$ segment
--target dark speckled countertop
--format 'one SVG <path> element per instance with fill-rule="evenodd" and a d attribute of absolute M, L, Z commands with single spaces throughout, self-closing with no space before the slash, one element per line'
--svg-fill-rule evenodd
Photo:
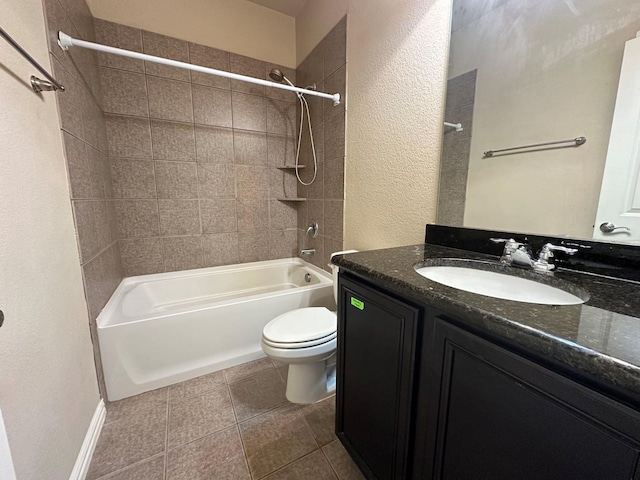
<path fill-rule="evenodd" d="M 340 267 L 410 300 L 431 306 L 455 318 L 474 330 L 514 346 L 570 374 L 582 377 L 601 390 L 640 410 L 640 283 L 559 269 L 553 277 L 546 277 L 532 272 L 501 265 L 496 257 L 467 251 L 426 244 L 418 245 L 355 253 L 335 257 L 334 262 Z M 454 289 L 427 279 L 415 272 L 414 264 L 433 265 L 459 264 L 464 260 L 473 262 L 478 268 L 516 275 L 559 286 L 579 295 L 586 290 L 590 298 L 582 305 L 558 306 L 538 305 L 498 299 Z"/>

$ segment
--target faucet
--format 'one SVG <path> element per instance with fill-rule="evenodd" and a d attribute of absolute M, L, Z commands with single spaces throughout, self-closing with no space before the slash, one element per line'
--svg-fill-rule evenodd
<path fill-rule="evenodd" d="M 315 254 L 315 248 L 310 248 L 312 249 L 301 249 L 300 252 L 301 255 L 311 255 Z"/>
<path fill-rule="evenodd" d="M 560 251 L 570 255 L 577 253 L 577 249 L 546 243 L 539 252 L 538 259 L 534 259 L 529 246 L 525 244 L 512 239 L 491 238 L 490 240 L 495 243 L 505 243 L 503 254 L 500 259 L 500 262 L 507 265 L 532 269 L 534 272 L 549 275 L 553 275 L 553 271 L 556 267 L 552 259 L 555 251 Z"/>

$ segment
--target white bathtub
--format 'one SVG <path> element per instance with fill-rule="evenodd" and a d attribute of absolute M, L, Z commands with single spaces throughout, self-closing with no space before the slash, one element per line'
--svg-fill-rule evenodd
<path fill-rule="evenodd" d="M 292 309 L 310 306 L 323 306 L 335 310 L 331 275 L 300 259 L 286 259 L 124 278 L 97 319 L 99 341 L 108 399 L 113 401 L 264 357 L 260 344 L 263 327 L 273 318 Z M 305 280 L 305 274 L 311 275 L 310 283 Z"/>

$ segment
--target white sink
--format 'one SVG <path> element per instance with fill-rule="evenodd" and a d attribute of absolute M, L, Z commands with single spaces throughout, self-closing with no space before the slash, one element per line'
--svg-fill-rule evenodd
<path fill-rule="evenodd" d="M 587 300 L 579 297 L 562 289 L 527 279 L 495 272 L 464 267 L 448 266 L 418 266 L 414 267 L 417 273 L 431 280 L 450 287 L 469 292 L 496 298 L 527 303 L 550 305 L 571 305 L 582 304 Z"/>

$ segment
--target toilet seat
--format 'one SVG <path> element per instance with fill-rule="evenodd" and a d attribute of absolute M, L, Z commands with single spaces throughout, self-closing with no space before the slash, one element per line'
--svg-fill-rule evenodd
<path fill-rule="evenodd" d="M 336 313 L 331 311 L 324 307 L 308 307 L 287 312 L 272 320 L 263 328 L 262 342 L 275 348 L 288 349 L 306 348 L 326 343 L 336 338 L 337 332 L 337 320 Z"/>

